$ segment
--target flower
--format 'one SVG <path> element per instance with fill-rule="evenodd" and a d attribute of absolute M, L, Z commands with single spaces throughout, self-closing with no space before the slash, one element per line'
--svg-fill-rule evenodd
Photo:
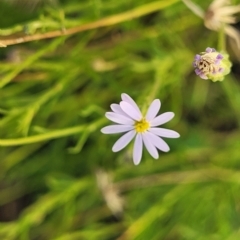
<path fill-rule="evenodd" d="M 228 0 L 214 0 L 206 11 L 204 19 L 204 23 L 207 28 L 211 30 L 218 31 L 223 27 L 226 34 L 235 40 L 238 46 L 239 49 L 240 47 L 240 39 L 239 41 L 240 36 L 239 32 L 232 26 L 229 24 L 233 24 L 237 22 L 236 18 L 232 15 L 240 12 L 240 5 L 230 5 L 230 1 Z"/>
<path fill-rule="evenodd" d="M 221 81 L 225 78 L 223 77 L 230 72 L 231 63 L 228 59 L 228 55 L 222 53 L 222 54 L 218 52 L 213 48 L 208 47 L 205 51 L 199 54 L 195 55 L 195 60 L 193 61 L 193 65 L 195 69 L 195 73 L 201 77 L 203 79 L 210 79 L 215 82 L 216 81 Z"/>
<path fill-rule="evenodd" d="M 235 40 L 239 49 L 240 49 L 240 35 L 238 30 L 232 26 L 230 25 L 236 23 L 237 21 L 234 15 L 235 14 L 240 12 L 240 5 L 230 5 L 230 1 L 228 0 L 214 0 L 209 6 L 205 13 L 198 5 L 194 3 L 190 0 L 182 0 L 187 7 L 199 17 L 204 19 L 204 23 L 207 28 L 214 31 L 221 31 L 221 28 L 223 28 L 224 32 L 230 37 Z"/>
<path fill-rule="evenodd" d="M 180 135 L 176 132 L 168 129 L 162 128 L 157 128 L 157 126 L 161 125 L 171 120 L 174 116 L 174 112 L 167 112 L 155 117 L 160 109 L 161 104 L 159 99 L 155 99 L 151 104 L 147 111 L 146 115 L 144 117 L 142 114 L 134 100 L 127 94 L 123 93 L 121 96 L 122 100 L 119 104 L 111 104 L 111 108 L 113 112 L 107 112 L 105 115 L 108 119 L 117 124 L 113 125 L 107 126 L 101 129 L 101 132 L 105 134 L 112 134 L 126 132 L 123 136 L 119 138 L 113 146 L 112 149 L 113 152 L 117 152 L 121 150 L 129 144 L 135 136 L 133 151 L 133 161 L 136 166 L 141 162 L 143 146 L 144 144 L 147 150 L 153 158 L 157 159 L 159 156 L 157 149 L 167 153 L 170 150 L 168 145 L 166 143 L 161 137 L 174 138 L 178 138 Z"/>

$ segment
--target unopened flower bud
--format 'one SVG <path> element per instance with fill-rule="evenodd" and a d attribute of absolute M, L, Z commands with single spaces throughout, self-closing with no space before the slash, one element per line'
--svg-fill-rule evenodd
<path fill-rule="evenodd" d="M 193 65 L 195 69 L 195 73 L 200 77 L 205 80 L 209 79 L 213 81 L 214 82 L 223 80 L 225 75 L 227 75 L 230 71 L 231 65 L 232 65 L 228 58 L 228 55 L 225 53 L 221 53 L 217 52 L 214 48 L 209 48 L 209 47 L 204 50 L 206 51 L 196 55 L 194 60 Z"/>

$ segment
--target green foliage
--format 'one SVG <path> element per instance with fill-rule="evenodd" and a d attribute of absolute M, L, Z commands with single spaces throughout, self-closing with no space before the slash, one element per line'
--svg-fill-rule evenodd
<path fill-rule="evenodd" d="M 119 1 L 107 0 L 33 1 L 32 5 L 17 0 L 0 3 L 0 12 L 5 14 L 0 31 L 0 35 L 13 38 L 19 34 L 31 35 L 67 29 L 104 19 L 104 26 L 96 26 L 89 30 L 70 35 L 9 46 L 0 49 L 0 240 L 33 240 L 37 239 L 72 240 L 109 240 L 114 239 L 123 240 L 240 240 L 239 184 L 240 180 L 240 130 L 240 93 L 239 72 L 233 71 L 240 66 L 232 54 L 233 70 L 221 84 L 202 80 L 194 74 L 192 64 L 194 55 L 207 47 L 216 47 L 218 34 L 205 29 L 202 20 L 193 14 L 182 2 L 177 0 L 152 2 L 148 0 L 132 1 L 125 0 Z M 111 103 L 120 101 L 120 93 L 126 93 L 133 97 L 140 106 L 145 107 L 154 97 L 161 100 L 161 112 L 174 111 L 176 116 L 166 127 L 180 132 L 181 138 L 167 141 L 171 149 L 170 153 L 160 153 L 160 160 L 153 160 L 146 151 L 139 166 L 133 166 L 130 146 L 118 153 L 112 153 L 111 148 L 118 136 L 101 134 L 100 129 L 109 123 L 104 115 Z M 24 9 L 28 14 L 22 14 L 15 9 Z M 198 1 L 205 10 L 206 2 Z M 12 11 L 11 18 L 5 11 Z"/>

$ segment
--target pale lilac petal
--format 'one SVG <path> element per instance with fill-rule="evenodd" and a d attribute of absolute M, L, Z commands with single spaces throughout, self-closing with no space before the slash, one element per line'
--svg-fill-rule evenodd
<path fill-rule="evenodd" d="M 137 121 L 140 121 L 142 119 L 142 115 L 140 111 L 127 102 L 123 101 L 121 101 L 120 104 L 121 109 L 128 115 L 133 119 Z"/>
<path fill-rule="evenodd" d="M 197 61 L 201 60 L 201 55 L 197 54 L 195 56 L 195 60 Z"/>
<path fill-rule="evenodd" d="M 108 112 L 105 114 L 106 118 L 107 118 L 112 121 L 116 123 L 123 124 L 132 125 L 134 124 L 134 120 L 133 120 L 129 117 L 123 116 L 123 115 L 112 112 Z"/>
<path fill-rule="evenodd" d="M 202 71 L 197 68 L 196 70 L 195 68 L 195 72 L 197 76 L 198 75 L 202 74 Z"/>
<path fill-rule="evenodd" d="M 132 130 L 125 134 L 116 141 L 112 148 L 113 153 L 114 152 L 117 152 L 121 150 L 126 146 L 129 144 L 129 143 L 134 137 L 136 133 L 135 130 Z"/>
<path fill-rule="evenodd" d="M 204 74 L 202 73 L 198 76 L 200 76 L 200 78 L 207 80 L 209 78 Z"/>
<path fill-rule="evenodd" d="M 172 112 L 167 112 L 165 113 L 164 113 L 153 119 L 150 123 L 151 127 L 158 126 L 163 124 L 169 121 L 174 117 L 174 113 Z"/>
<path fill-rule="evenodd" d="M 141 112 L 139 109 L 138 105 L 136 103 L 130 96 L 125 93 L 122 93 L 121 96 L 122 100 L 129 103 L 130 104 L 137 110 L 140 112 Z"/>
<path fill-rule="evenodd" d="M 142 136 L 144 144 L 147 150 L 152 157 L 156 159 L 159 157 L 158 152 L 155 146 L 154 146 L 149 138 L 149 136 L 145 133 L 143 133 Z"/>
<path fill-rule="evenodd" d="M 216 58 L 216 59 L 221 60 L 223 59 L 223 55 L 219 53 Z"/>
<path fill-rule="evenodd" d="M 144 137 L 147 136 L 149 140 L 153 145 L 159 149 L 164 152 L 168 152 L 170 149 L 166 142 L 164 140 L 150 132 L 146 132 Z"/>
<path fill-rule="evenodd" d="M 161 103 L 159 99 L 155 99 L 151 104 L 149 108 L 148 109 L 146 116 L 146 120 L 150 121 L 154 118 L 155 118 L 160 109 Z"/>
<path fill-rule="evenodd" d="M 134 126 L 130 125 L 111 125 L 107 126 L 101 129 L 101 132 L 105 134 L 112 134 L 126 132 L 134 129 Z"/>
<path fill-rule="evenodd" d="M 139 133 L 138 133 L 135 139 L 133 150 L 133 161 L 135 165 L 138 165 L 140 163 L 142 156 L 142 152 L 143 144 L 142 135 Z"/>
<path fill-rule="evenodd" d="M 175 131 L 163 128 L 150 128 L 148 131 L 156 135 L 163 137 L 172 138 L 176 138 L 180 137 L 179 133 L 178 133 Z"/>
<path fill-rule="evenodd" d="M 121 108 L 119 104 L 111 104 L 110 106 L 113 112 L 126 116 L 130 117 L 121 109 Z"/>
<path fill-rule="evenodd" d="M 208 53 L 211 53 L 212 52 L 212 48 L 208 47 L 207 47 L 205 51 Z"/>

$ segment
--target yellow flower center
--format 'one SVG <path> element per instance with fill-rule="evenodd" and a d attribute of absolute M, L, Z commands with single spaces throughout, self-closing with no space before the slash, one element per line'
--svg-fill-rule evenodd
<path fill-rule="evenodd" d="M 136 132 L 140 133 L 144 132 L 149 129 L 150 125 L 148 121 L 147 122 L 144 118 L 140 121 L 135 122 L 135 128 Z"/>

